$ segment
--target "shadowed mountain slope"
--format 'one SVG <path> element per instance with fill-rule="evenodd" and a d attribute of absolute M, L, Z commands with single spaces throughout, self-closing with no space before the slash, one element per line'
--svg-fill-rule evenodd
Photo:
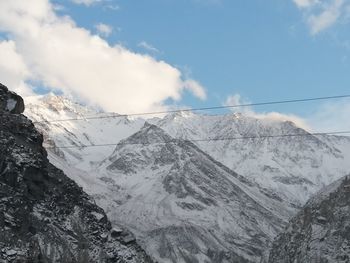
<path fill-rule="evenodd" d="M 74 182 L 62 172 L 48 162 L 46 150 L 42 147 L 43 137 L 35 128 L 32 122 L 21 114 L 24 109 L 23 100 L 17 95 L 8 91 L 5 86 L 0 85 L 0 262 L 58 262 L 62 263 L 87 262 L 131 262 L 152 262 L 141 248 L 134 242 L 128 243 L 119 236 L 113 235 L 112 227 L 103 210 L 95 205 L 94 201 Z"/>

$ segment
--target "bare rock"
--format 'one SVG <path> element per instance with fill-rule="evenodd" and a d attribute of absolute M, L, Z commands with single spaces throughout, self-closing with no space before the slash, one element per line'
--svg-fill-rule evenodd
<path fill-rule="evenodd" d="M 0 83 L 0 111 L 7 111 L 14 114 L 20 114 L 24 112 L 25 108 L 23 99 L 21 97 L 14 93 L 9 91 L 8 88 Z"/>

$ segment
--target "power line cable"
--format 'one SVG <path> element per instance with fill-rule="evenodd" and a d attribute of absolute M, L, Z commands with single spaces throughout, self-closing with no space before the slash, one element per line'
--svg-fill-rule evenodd
<path fill-rule="evenodd" d="M 62 119 L 54 120 L 46 121 L 48 120 L 40 121 L 36 121 L 32 123 L 48 123 L 61 122 L 76 121 L 89 120 L 98 119 L 117 118 L 126 117 L 139 116 L 156 115 L 174 113 L 182 112 L 201 111 L 212 110 L 227 109 L 245 107 L 270 105 L 285 104 L 303 102 L 307 102 L 324 100 L 328 100 L 346 98 L 350 98 L 350 95 L 338 95 L 336 96 L 329 96 L 323 97 L 307 98 L 301 99 L 285 100 L 277 101 L 263 102 L 243 104 L 233 105 L 220 106 L 206 107 L 198 108 L 184 109 L 164 111 L 146 112 L 139 113 L 123 114 L 107 113 L 113 115 L 99 116 L 95 116 L 76 118 Z"/>
<path fill-rule="evenodd" d="M 312 136 L 333 135 L 350 134 L 350 130 L 348 131 L 323 132 L 312 133 L 294 134 L 265 135 L 251 136 L 234 137 L 226 138 L 219 138 L 197 139 L 192 140 L 180 139 L 173 139 L 168 141 L 151 143 L 135 143 L 129 142 L 124 144 L 123 141 L 116 143 L 103 144 L 87 145 L 72 145 L 64 146 L 50 147 L 46 147 L 46 149 L 61 149 L 80 148 L 103 147 L 122 145 L 142 145 L 163 144 L 176 143 L 180 140 L 186 141 L 194 143 L 195 142 L 199 142 L 222 141 L 245 140 L 251 139 L 255 139 L 276 138 L 293 137 Z"/>

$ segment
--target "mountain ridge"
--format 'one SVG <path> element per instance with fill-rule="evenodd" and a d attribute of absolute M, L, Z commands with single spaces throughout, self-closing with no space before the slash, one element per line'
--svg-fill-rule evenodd
<path fill-rule="evenodd" d="M 236 183 L 245 185 L 251 190 L 250 194 L 267 198 L 270 209 L 275 210 L 274 216 L 285 223 L 298 212 L 312 195 L 326 185 L 345 175 L 350 168 L 350 164 L 346 161 L 350 156 L 350 139 L 346 137 L 325 135 L 319 136 L 313 135 L 290 121 L 284 121 L 249 117 L 238 113 L 223 115 L 200 115 L 188 112 L 171 114 L 161 118 L 137 119 L 121 116 L 117 118 L 85 119 L 81 117 L 84 110 L 80 112 L 52 111 L 44 104 L 32 104 L 26 112 L 33 120 L 44 121 L 36 126 L 43 131 L 48 142 L 52 142 L 56 145 L 76 145 L 70 149 L 52 148 L 48 151 L 51 160 L 88 191 L 109 215 L 115 207 L 122 207 L 133 195 L 133 191 L 143 184 L 140 191 L 146 194 L 152 185 L 143 182 L 144 178 L 133 180 L 127 188 L 121 190 L 121 185 L 113 179 L 105 164 L 112 155 L 125 147 L 156 147 L 157 143 L 152 146 L 152 137 L 145 136 L 138 146 L 132 144 L 138 141 L 121 144 L 143 129 L 146 122 L 163 130 L 167 135 L 168 147 L 178 140 L 196 146 L 196 153 L 208 156 L 207 160 L 223 173 L 235 172 L 241 181 Z M 142 171 L 145 178 L 159 177 L 170 169 L 165 165 L 157 165 L 146 172 L 139 168 L 148 161 L 138 159 L 140 153 L 126 153 L 114 166 L 114 172 L 120 170 L 131 178 Z M 191 225 L 181 226 L 174 224 L 170 226 L 171 219 L 163 224 L 163 231 L 147 232 L 152 234 L 155 244 L 172 243 L 166 238 L 169 231 L 170 240 L 178 240 L 174 235 L 177 229 L 190 240 L 186 233 L 186 229 L 202 237 L 197 240 L 205 240 L 213 234 L 200 230 L 200 224 L 196 224 L 199 229 Z M 213 141 L 201 141 L 201 139 L 215 138 L 257 137 L 268 134 L 306 134 L 290 138 L 260 138 L 243 140 Z M 163 247 L 159 253 L 159 246 L 155 245 L 149 251 L 158 257 L 162 254 L 171 257 L 177 256 L 182 253 L 182 260 L 192 260 L 184 253 Z M 179 201 L 180 209 L 203 210 L 203 204 Z M 137 227 L 129 225 L 129 229 L 135 232 L 145 245 L 149 237 L 141 233 L 142 219 Z M 208 255 L 212 255 L 211 260 L 224 260 L 225 253 L 218 255 L 215 249 L 204 253 L 208 260 Z M 66 119 L 66 117 L 83 119 L 78 121 L 51 123 L 50 120 Z M 112 216 L 117 224 L 123 224 L 128 220 L 119 216 Z M 85 148 L 84 145 L 113 144 L 107 147 L 97 147 Z M 155 194 L 161 196 L 163 184 L 159 182 Z M 168 160 L 159 158 L 158 164 L 168 164 Z M 141 205 L 135 205 L 136 212 L 146 208 Z M 181 186 L 181 179 L 173 182 L 176 187 Z M 148 155 L 149 159 L 155 158 L 155 152 Z M 152 224 L 157 220 L 149 221 L 144 224 Z M 94 111 L 90 110 L 88 116 L 94 115 Z M 241 256 L 248 258 L 245 251 Z M 168 199 L 158 201 L 164 204 Z M 190 219 L 196 219 L 195 212 Z M 232 222 L 231 228 L 235 228 L 236 224 Z M 102 112 L 96 116 L 106 116 Z M 96 189 L 89 187 L 93 183 Z M 64 157 L 56 153 L 62 152 Z M 252 262 L 259 262 L 256 258 Z M 154 212 L 159 208 L 154 207 Z M 204 241 L 198 241 L 201 245 Z M 163 235 L 163 239 L 158 238 Z"/>
<path fill-rule="evenodd" d="M 210 262 L 230 262 L 237 257 L 248 262 L 254 262 L 262 256 L 263 252 L 261 248 L 265 247 L 284 224 L 283 219 L 276 217 L 276 211 L 270 211 L 276 204 L 269 204 L 270 198 L 261 193 L 257 185 L 252 184 L 223 165 L 217 162 L 192 143 L 178 139 L 173 139 L 157 126 L 146 124 L 142 129 L 118 145 L 114 153 L 104 161 L 98 170 L 101 174 L 105 168 L 104 176 L 114 181 L 120 187 L 119 192 L 125 192 L 128 197 L 123 200 L 121 205 L 107 210 L 114 211 L 110 217 L 127 224 L 136 233 L 147 240 L 143 242 L 150 252 L 150 245 L 158 248 L 153 252 L 161 262 L 173 262 L 161 257 L 167 251 L 171 251 L 173 256 L 169 259 L 178 262 L 200 262 L 206 258 Z M 189 229 L 193 236 L 186 235 L 187 241 L 194 250 L 189 250 L 180 242 L 170 242 L 169 240 L 181 240 L 181 234 L 169 230 L 175 227 L 179 230 Z M 228 254 L 217 261 L 210 257 L 209 249 L 214 254 Z M 165 248 L 160 242 L 160 236 L 172 244 Z M 230 229 L 225 221 L 229 221 L 231 225 L 236 224 L 236 229 Z M 202 248 L 198 251 L 197 237 Z M 244 246 L 238 245 L 242 240 L 246 240 Z M 145 214 L 138 220 L 138 214 Z M 245 229 L 249 229 L 250 233 L 245 233 Z M 156 215 L 162 213 L 162 218 Z M 146 140 L 150 138 L 152 143 Z M 133 144 L 143 142 L 144 144 Z M 156 138 L 156 142 L 151 139 Z M 197 215 L 194 219 L 193 214 Z"/>

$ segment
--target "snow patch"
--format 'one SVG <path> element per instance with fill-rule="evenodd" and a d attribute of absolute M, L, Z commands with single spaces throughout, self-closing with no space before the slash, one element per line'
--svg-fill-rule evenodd
<path fill-rule="evenodd" d="M 11 98 L 7 100 L 7 103 L 6 110 L 10 111 L 14 110 L 17 104 L 17 101 Z"/>

